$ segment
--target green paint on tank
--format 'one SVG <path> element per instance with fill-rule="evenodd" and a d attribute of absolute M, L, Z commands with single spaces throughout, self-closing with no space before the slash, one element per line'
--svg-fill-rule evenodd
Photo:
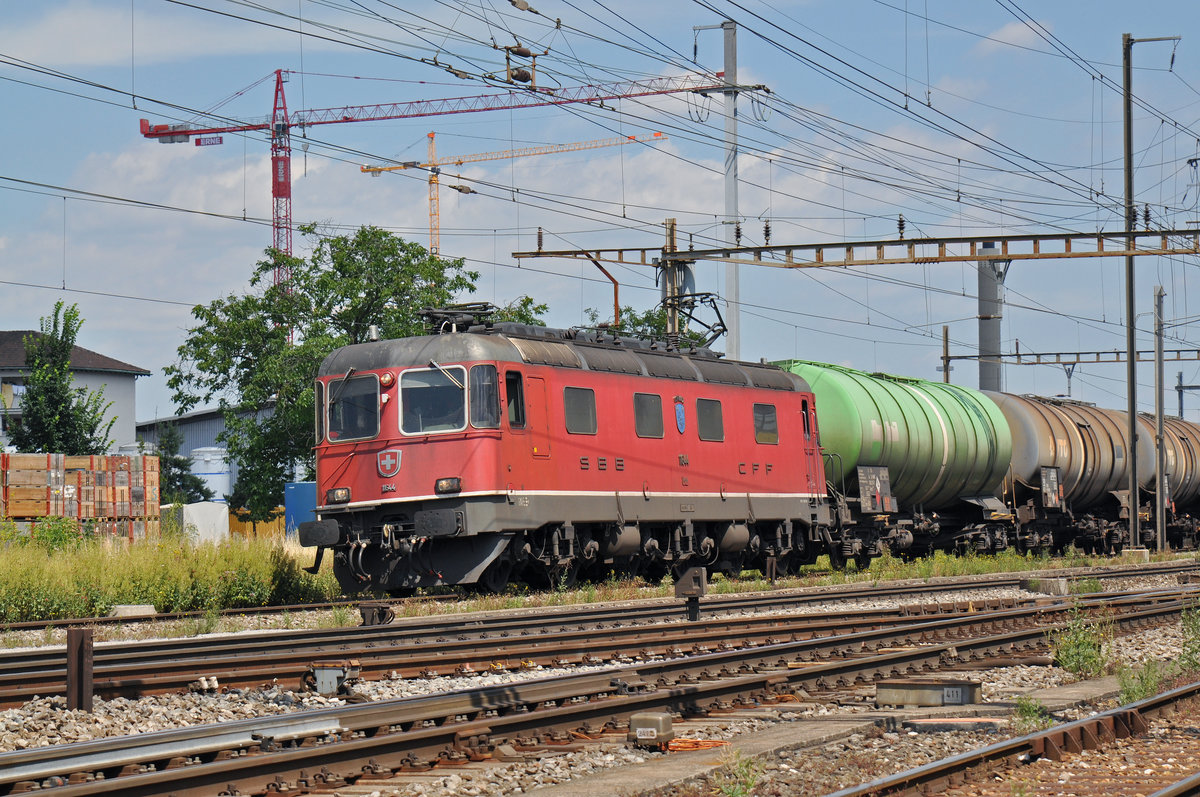
<path fill-rule="evenodd" d="M 838 489 L 851 486 L 858 466 L 887 466 L 893 494 L 903 508 L 922 507 L 929 511 L 951 506 L 964 497 L 998 496 L 1012 452 L 1012 439 L 1006 419 L 995 403 L 978 391 L 954 385 L 882 374 L 870 374 L 841 366 L 790 359 L 776 364 L 806 380 L 815 394 L 822 448 L 826 456 L 826 476 Z"/>

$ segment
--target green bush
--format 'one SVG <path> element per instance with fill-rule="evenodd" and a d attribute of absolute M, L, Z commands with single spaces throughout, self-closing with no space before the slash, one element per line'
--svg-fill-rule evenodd
<path fill-rule="evenodd" d="M 1076 607 L 1064 628 L 1051 632 L 1049 636 L 1056 664 L 1081 678 L 1090 678 L 1102 675 L 1108 668 L 1108 659 L 1104 644 L 1111 636 L 1111 630 L 1100 624 L 1093 623 Z"/>
<path fill-rule="evenodd" d="M 1026 734 L 1045 729 L 1053 725 L 1053 720 L 1045 706 L 1037 699 L 1022 695 L 1016 698 L 1013 718 L 1012 722 L 1018 733 Z"/>
<path fill-rule="evenodd" d="M 0 545 L 6 548 L 0 560 L 0 622 L 21 622 L 104 615 L 116 604 L 152 604 L 162 612 L 203 611 L 328 600 L 341 594 L 328 566 L 317 576 L 309 575 L 283 546 L 264 540 L 233 540 L 221 545 L 190 545 L 180 534 L 130 544 L 119 539 L 91 539 L 63 524 L 47 524 L 51 531 L 31 539 L 14 534 L 11 539 L 4 536 L 8 527 L 0 523 Z"/>
<path fill-rule="evenodd" d="M 1122 704 L 1129 704 L 1158 694 L 1162 686 L 1166 672 L 1158 661 L 1149 661 L 1141 668 L 1136 670 L 1124 666 L 1118 673 L 1118 679 L 1120 691 L 1120 700 Z"/>

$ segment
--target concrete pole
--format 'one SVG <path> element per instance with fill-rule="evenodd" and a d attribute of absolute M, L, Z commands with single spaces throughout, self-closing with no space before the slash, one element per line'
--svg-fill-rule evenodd
<path fill-rule="evenodd" d="M 1157 550 L 1161 552 L 1167 550 L 1166 531 L 1166 485 L 1164 437 L 1164 393 L 1163 348 L 1164 343 L 1163 302 L 1165 292 L 1161 285 L 1155 287 L 1155 411 L 1156 419 L 1155 434 L 1156 456 L 1156 509 L 1155 522 Z"/>
<path fill-rule="evenodd" d="M 1130 546 L 1140 546 L 1139 508 L 1137 466 L 1137 427 L 1135 313 L 1135 284 L 1134 257 L 1127 254 L 1125 265 L 1127 367 L 1128 461 L 1129 520 Z M 1133 39 L 1129 33 L 1122 35 L 1123 65 L 1123 107 L 1125 230 L 1131 233 L 1134 229 L 1136 216 L 1134 205 L 1131 88 L 1132 72 L 1131 62 Z M 1133 243 L 1132 237 L 1127 237 L 1126 246 L 1131 247 Z"/>
<path fill-rule="evenodd" d="M 978 328 L 979 390 L 998 392 L 1002 390 L 1002 365 L 1000 357 L 1003 305 L 1003 285 L 1011 260 L 982 259 L 977 262 L 978 280 Z M 980 252 L 985 255 L 999 253 L 995 241 L 982 243 Z"/>
<path fill-rule="evenodd" d="M 730 19 L 720 23 L 724 34 L 724 81 L 727 87 L 724 92 L 725 120 L 725 196 L 726 242 L 730 248 L 738 245 L 735 232 L 738 221 L 738 169 L 737 164 L 738 148 L 737 111 L 737 62 L 736 23 Z M 740 359 L 740 277 L 738 264 L 728 262 L 725 267 L 727 310 L 726 314 L 727 338 L 726 354 L 731 359 Z"/>

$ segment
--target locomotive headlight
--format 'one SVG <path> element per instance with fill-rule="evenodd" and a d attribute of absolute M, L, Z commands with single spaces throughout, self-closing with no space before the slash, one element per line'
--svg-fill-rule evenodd
<path fill-rule="evenodd" d="M 326 494 L 326 503 L 331 504 L 348 503 L 350 500 L 350 488 L 346 487 L 341 487 L 328 490 Z"/>
<path fill-rule="evenodd" d="M 385 372 L 380 375 L 379 380 L 382 387 L 386 389 L 391 387 L 395 380 L 394 375 L 390 372 Z"/>
<path fill-rule="evenodd" d="M 461 479 L 458 477 L 448 477 L 438 479 L 435 484 L 435 493 L 442 494 L 457 493 L 461 491 Z"/>

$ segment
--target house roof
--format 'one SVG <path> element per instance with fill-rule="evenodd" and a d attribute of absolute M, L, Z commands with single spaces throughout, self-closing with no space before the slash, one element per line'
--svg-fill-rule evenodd
<path fill-rule="evenodd" d="M 73 346 L 71 354 L 71 370 L 76 371 L 104 372 L 130 374 L 136 376 L 148 376 L 152 372 L 106 356 L 79 346 Z M 0 331 L 0 370 L 20 370 L 25 368 L 26 362 L 24 339 L 28 336 L 40 337 L 42 332 L 30 330 Z"/>

